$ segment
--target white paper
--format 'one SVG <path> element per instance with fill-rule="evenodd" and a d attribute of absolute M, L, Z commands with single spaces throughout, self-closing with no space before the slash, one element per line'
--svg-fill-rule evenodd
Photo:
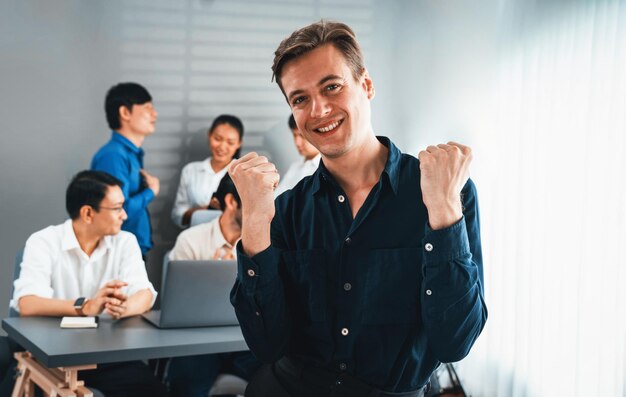
<path fill-rule="evenodd" d="M 97 328 L 98 325 L 95 317 L 63 317 L 60 326 L 62 328 Z"/>

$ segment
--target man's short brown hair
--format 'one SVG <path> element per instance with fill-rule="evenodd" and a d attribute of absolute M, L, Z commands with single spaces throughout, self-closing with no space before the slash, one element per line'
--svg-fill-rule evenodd
<path fill-rule="evenodd" d="M 331 44 L 343 54 L 355 80 L 359 79 L 364 70 L 363 58 L 361 49 L 356 39 L 356 35 L 350 27 L 345 24 L 339 22 L 327 21 L 323 19 L 319 21 L 295 31 L 288 37 L 281 42 L 276 51 L 272 68 L 273 73 L 272 80 L 276 79 L 276 81 L 282 91 L 284 92 L 281 82 L 282 69 L 286 63 L 314 49 L 326 44 Z"/>

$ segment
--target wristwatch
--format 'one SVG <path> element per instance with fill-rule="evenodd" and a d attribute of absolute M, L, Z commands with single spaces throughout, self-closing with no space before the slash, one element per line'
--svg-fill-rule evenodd
<path fill-rule="evenodd" d="M 88 298 L 82 297 L 78 297 L 80 298 L 76 299 L 73 305 L 74 308 L 79 315 L 85 317 L 86 315 L 83 310 L 83 309 L 86 304 L 88 300 Z"/>

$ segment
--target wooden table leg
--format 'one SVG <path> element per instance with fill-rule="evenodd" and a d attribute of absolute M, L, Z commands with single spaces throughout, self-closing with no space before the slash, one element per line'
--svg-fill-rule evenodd
<path fill-rule="evenodd" d="M 85 387 L 84 382 L 78 380 L 78 370 L 96 369 L 96 364 L 70 367 L 47 368 L 36 361 L 29 352 L 19 352 L 14 354 L 17 361 L 19 374 L 14 387 L 12 397 L 34 397 L 34 393 L 35 385 L 42 389 L 45 395 L 51 397 L 93 397 L 93 393 Z"/>

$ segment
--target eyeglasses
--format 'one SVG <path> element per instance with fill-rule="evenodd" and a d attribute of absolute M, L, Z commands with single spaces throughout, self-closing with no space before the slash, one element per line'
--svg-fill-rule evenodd
<path fill-rule="evenodd" d="M 125 210 L 124 209 L 123 207 L 108 207 L 100 206 L 99 209 L 104 209 L 113 211 L 117 214 L 121 214 L 120 213 Z"/>

